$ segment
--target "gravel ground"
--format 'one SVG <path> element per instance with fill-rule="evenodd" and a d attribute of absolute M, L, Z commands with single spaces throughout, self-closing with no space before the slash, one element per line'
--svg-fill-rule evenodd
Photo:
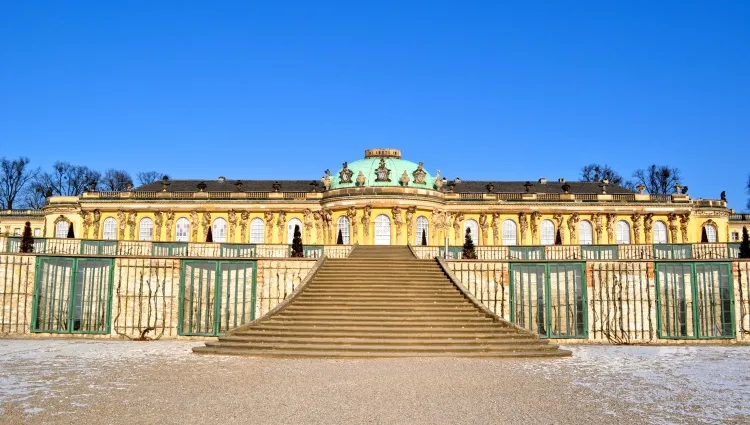
<path fill-rule="evenodd" d="M 288 360 L 191 355 L 190 348 L 197 342 L 135 342 L 56 339 L 52 340 L 0 340 L 0 423 L 187 424 L 191 423 L 314 424 L 436 424 L 503 423 L 526 424 L 637 424 L 750 423 L 750 347 L 646 347 L 572 346 L 573 358 L 548 360 L 397 359 L 371 360 Z"/>

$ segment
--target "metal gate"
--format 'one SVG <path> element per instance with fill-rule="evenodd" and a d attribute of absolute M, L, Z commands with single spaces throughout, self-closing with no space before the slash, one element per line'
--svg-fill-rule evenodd
<path fill-rule="evenodd" d="M 113 259 L 60 258 L 40 257 L 37 264 L 32 319 L 32 332 L 105 334 L 110 332 L 113 263 Z"/>
<path fill-rule="evenodd" d="M 181 271 L 178 335 L 217 336 L 253 320 L 255 315 L 256 263 L 247 261 L 183 261 Z"/>
<path fill-rule="evenodd" d="M 510 296 L 511 308 L 511 321 L 531 331 L 550 338 L 586 338 L 588 334 L 585 271 L 583 263 L 550 263 L 546 264 L 530 263 L 512 263 Z"/>
<path fill-rule="evenodd" d="M 732 286 L 731 263 L 656 263 L 657 303 L 658 312 L 657 323 L 659 338 L 690 339 L 733 338 L 735 334 L 733 284 Z"/>

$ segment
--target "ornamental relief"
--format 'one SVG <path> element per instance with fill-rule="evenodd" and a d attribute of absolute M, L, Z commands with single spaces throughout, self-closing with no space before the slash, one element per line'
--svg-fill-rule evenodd
<path fill-rule="evenodd" d="M 396 236 L 397 240 L 400 239 L 400 238 L 402 231 L 403 220 L 402 211 L 400 207 L 394 207 L 392 210 L 392 215 L 394 220 L 394 224 L 396 229 Z"/>
<path fill-rule="evenodd" d="M 93 209 L 93 238 L 95 239 L 99 239 L 99 233 L 101 218 L 101 213 L 99 209 L 95 209 L 94 211 Z"/>
<path fill-rule="evenodd" d="M 211 225 L 211 213 L 209 212 L 205 212 L 203 213 L 202 222 L 202 227 L 203 241 L 205 242 L 207 241 L 208 231 Z"/>
<path fill-rule="evenodd" d="M 240 215 L 240 225 L 239 223 L 240 231 L 240 241 L 243 243 L 248 240 L 247 235 L 247 228 L 249 216 L 249 212 L 245 210 L 243 210 Z"/>
<path fill-rule="evenodd" d="M 668 216 L 670 234 L 672 243 L 677 243 L 678 239 L 678 229 L 677 218 L 678 220 L 677 214 L 671 212 Z"/>
<path fill-rule="evenodd" d="M 528 219 L 528 215 L 525 213 L 519 213 L 519 218 L 520 240 L 520 244 L 523 245 L 526 243 L 526 239 L 527 231 L 529 224 Z"/>
<path fill-rule="evenodd" d="M 352 179 L 353 173 L 348 167 L 348 163 L 344 161 L 342 168 L 342 169 L 339 173 L 340 179 L 339 183 L 342 184 L 348 183 L 352 183 Z"/>
<path fill-rule="evenodd" d="M 353 206 L 347 209 L 346 215 L 349 220 L 352 233 L 352 237 L 351 241 L 354 242 L 358 241 L 358 230 L 359 226 L 356 219 L 357 217 L 357 209 Z"/>
<path fill-rule="evenodd" d="M 682 214 L 680 217 L 680 229 L 683 243 L 687 243 L 689 242 L 688 237 L 688 226 L 690 219 L 690 214 Z"/>
<path fill-rule="evenodd" d="M 370 205 L 366 205 L 363 210 L 363 215 L 361 221 L 363 228 L 363 235 L 364 235 L 366 239 L 369 235 L 370 222 L 371 212 L 372 207 Z"/>
<path fill-rule="evenodd" d="M 615 242 L 616 241 L 615 236 L 614 230 L 614 226 L 616 219 L 616 214 L 612 213 L 608 213 L 607 215 L 606 213 L 607 223 L 606 223 L 608 242 L 611 244 Z"/>
<path fill-rule="evenodd" d="M 168 240 L 173 240 L 172 237 L 172 229 L 174 221 L 174 217 L 175 215 L 174 211 L 170 209 L 166 213 L 166 231 L 165 240 L 170 241 Z"/>
<path fill-rule="evenodd" d="M 303 224 L 305 237 L 305 241 L 311 241 L 311 230 L 313 226 L 313 212 L 309 209 L 305 209 L 303 213 Z"/>
<path fill-rule="evenodd" d="M 81 238 L 86 239 L 90 238 L 89 237 L 88 232 L 89 234 L 89 227 L 91 226 L 92 222 L 92 218 L 88 211 L 82 210 L 79 213 L 79 214 L 82 220 L 82 233 Z"/>
<path fill-rule="evenodd" d="M 487 244 L 488 236 L 487 238 L 488 229 L 487 216 L 485 213 L 481 213 L 479 217 L 479 227 L 481 231 L 481 235 L 480 238 L 482 242 L 482 245 L 487 245 L 488 243 Z"/>
<path fill-rule="evenodd" d="M 426 173 L 423 168 L 423 162 L 419 162 L 417 169 L 412 173 L 412 175 L 414 179 L 414 184 L 426 185 Z"/>
<path fill-rule="evenodd" d="M 228 213 L 228 235 L 227 242 L 235 242 L 235 232 L 237 221 L 237 213 L 234 209 L 230 209 Z"/>
<path fill-rule="evenodd" d="M 278 213 L 277 223 L 278 229 L 278 239 L 279 243 L 284 243 L 285 239 L 286 231 L 286 214 L 283 210 Z"/>
<path fill-rule="evenodd" d="M 118 223 L 118 239 L 120 240 L 124 240 L 125 238 L 126 220 L 125 214 L 123 210 L 119 210 L 117 211 Z"/>
<path fill-rule="evenodd" d="M 163 222 L 163 216 L 162 212 L 158 211 L 157 211 L 155 212 L 154 213 L 154 240 L 156 241 L 160 241 L 161 235 L 161 229 Z"/>
<path fill-rule="evenodd" d="M 390 174 L 391 170 L 387 168 L 385 162 L 384 158 L 380 159 L 379 167 L 375 171 L 376 178 L 375 182 L 390 182 Z"/>
<path fill-rule="evenodd" d="M 645 238 L 645 243 L 649 244 L 653 242 L 653 236 L 652 232 L 653 222 L 653 213 L 649 213 L 645 215 L 643 222 L 644 226 Z"/>
<path fill-rule="evenodd" d="M 641 213 L 635 212 L 631 217 L 633 227 L 634 243 L 637 244 L 641 243 Z"/>
<path fill-rule="evenodd" d="M 133 210 L 132 210 L 128 213 L 127 222 L 127 223 L 129 231 L 129 236 L 130 240 L 135 240 L 136 226 L 136 219 L 137 213 Z"/>
<path fill-rule="evenodd" d="M 492 216 L 491 226 L 493 233 L 493 245 L 498 245 L 499 243 L 499 227 L 498 223 L 500 214 L 498 213 L 493 213 Z"/>
<path fill-rule="evenodd" d="M 406 214 L 407 241 L 407 243 L 412 243 L 412 236 L 414 232 L 413 225 L 413 219 L 416 212 L 416 206 L 408 207 Z"/>
<path fill-rule="evenodd" d="M 267 232 L 266 241 L 268 243 L 272 243 L 273 238 L 274 216 L 273 212 L 267 211 L 264 215 L 266 227 L 266 234 Z"/>

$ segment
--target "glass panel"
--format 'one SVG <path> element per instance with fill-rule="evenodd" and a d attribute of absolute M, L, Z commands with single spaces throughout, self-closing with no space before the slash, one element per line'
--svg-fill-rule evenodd
<path fill-rule="evenodd" d="M 549 264 L 549 299 L 550 313 L 548 319 L 550 337 L 557 338 L 564 338 L 568 337 L 581 338 L 586 337 L 585 320 L 586 311 L 585 300 L 585 287 L 582 277 L 583 266 L 579 264 Z"/>
<path fill-rule="evenodd" d="M 546 324 L 547 310 L 545 288 L 545 265 L 511 264 L 512 278 L 512 319 L 515 324 L 543 336 L 548 336 L 549 329 Z"/>
<path fill-rule="evenodd" d="M 216 282 L 216 269 L 217 263 L 213 261 L 201 261 L 199 262 L 186 262 L 184 266 L 182 287 L 181 312 L 181 335 L 215 335 L 215 330 Z"/>
<path fill-rule="evenodd" d="M 253 275 L 253 263 L 232 262 L 220 264 L 221 286 L 221 300 L 219 333 L 224 334 L 229 330 L 248 323 L 254 319 L 252 301 L 254 292 Z"/>
<path fill-rule="evenodd" d="M 700 336 L 707 338 L 734 338 L 731 302 L 732 302 L 732 290 L 730 282 L 730 265 L 726 263 L 695 264 L 696 277 L 695 282 L 697 289 L 697 298 L 699 329 Z"/>
<path fill-rule="evenodd" d="M 661 338 L 693 338 L 697 336 L 694 328 L 693 309 L 692 274 L 691 263 L 676 263 L 674 264 L 658 264 L 658 289 L 659 333 Z"/>
<path fill-rule="evenodd" d="M 72 280 L 75 260 L 71 258 L 43 258 L 39 260 L 39 265 L 36 288 L 36 319 L 32 330 L 39 332 L 69 332 L 70 308 L 70 295 L 73 284 Z"/>

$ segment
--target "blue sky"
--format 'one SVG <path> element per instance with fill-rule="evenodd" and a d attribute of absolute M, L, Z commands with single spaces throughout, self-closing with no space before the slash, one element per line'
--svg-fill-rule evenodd
<path fill-rule="evenodd" d="M 0 157 L 29 156 L 35 165 L 47 168 L 57 159 L 101 169 L 158 170 L 175 178 L 318 179 L 325 170 L 362 157 L 365 148 L 400 147 L 408 160 L 423 161 L 430 172 L 440 169 L 449 178 L 501 180 L 577 179 L 580 167 L 591 162 L 607 163 L 626 176 L 654 162 L 679 167 L 692 196 L 717 198 L 726 189 L 731 208 L 743 209 L 748 197 L 745 188 L 750 166 L 750 1 L 653 1 L 409 2 L 178 2 L 10 1 L 0 3 Z"/>

